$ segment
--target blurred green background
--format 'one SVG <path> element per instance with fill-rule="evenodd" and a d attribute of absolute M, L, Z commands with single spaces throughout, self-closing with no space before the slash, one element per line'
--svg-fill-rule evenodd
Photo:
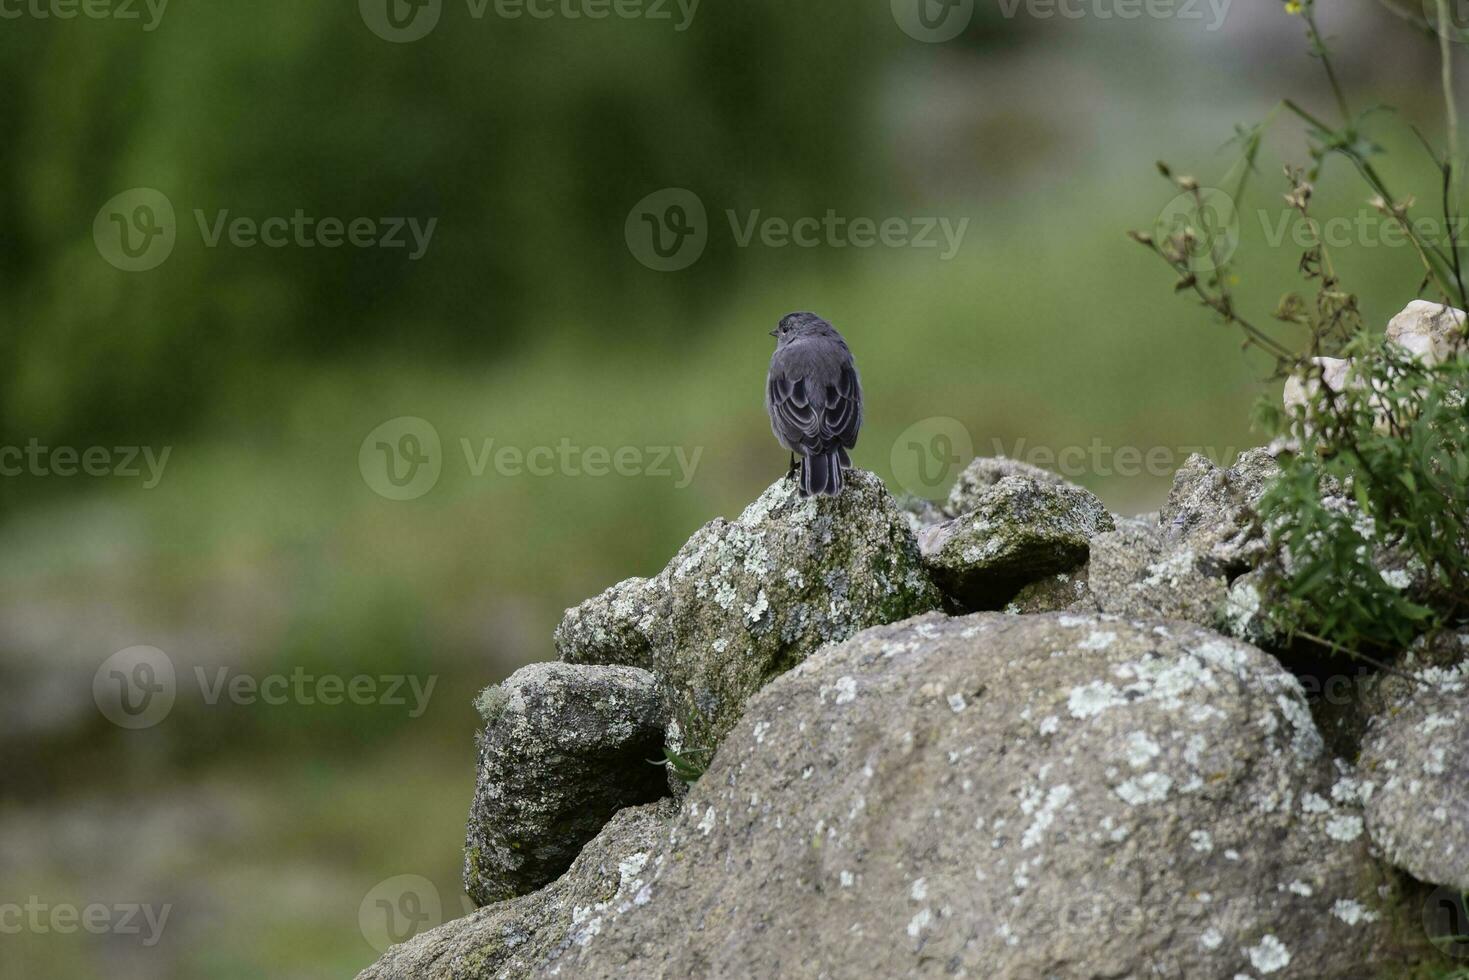
<path fill-rule="evenodd" d="M 900 28 L 902 0 L 836 4 L 704 0 L 689 19 L 611 18 L 509 17 L 453 0 L 421 40 L 393 44 L 370 28 L 383 2 L 168 3 L 161 16 L 56 18 L 48 0 L 28 0 L 0 23 L 0 447 L 169 447 L 163 478 L 22 473 L 0 477 L 0 912 L 5 904 L 171 906 L 160 941 L 40 927 L 0 932 L 0 975 L 7 977 L 328 977 L 350 975 L 373 960 L 370 893 L 384 879 L 415 874 L 432 883 L 446 916 L 463 914 L 459 849 L 473 782 L 474 693 L 526 662 L 548 658 L 561 610 L 627 576 L 652 574 L 703 521 L 735 514 L 785 469 L 760 405 L 771 327 L 786 311 L 816 309 L 843 329 L 863 370 L 868 414 L 856 462 L 915 492 L 909 449 L 958 423 L 979 455 L 1083 449 L 1086 465 L 1067 473 L 1123 513 L 1156 509 L 1185 453 L 1198 446 L 1221 460 L 1264 439 L 1249 423 L 1270 369 L 1172 288 L 1167 269 L 1122 234 L 1151 224 L 1175 193 L 1152 169 L 1157 156 L 1214 184 L 1235 159 L 1226 137 L 1288 95 L 1323 113 L 1332 108 L 1296 21 L 1275 2 L 1173 5 L 1176 16 L 1123 18 L 1108 0 L 1071 7 L 1077 18 L 981 3 L 956 38 L 925 42 Z M 1388 181 L 1430 199 L 1436 185 L 1409 127 L 1437 139 L 1435 42 L 1379 7 L 1341 2 L 1320 8 L 1358 103 L 1399 106 L 1377 120 Z M 194 669 L 232 674 L 437 677 L 427 712 L 391 705 L 207 703 Z M 1305 162 L 1298 130 L 1272 129 L 1242 220 L 1241 290 L 1263 320 L 1294 279 L 1298 248 L 1267 233 L 1282 218 L 1280 163 Z M 389 248 L 210 245 L 195 216 L 289 217 L 436 220 L 425 254 Z M 740 244 L 727 215 L 968 221 L 959 249 Z M 474 473 L 461 446 L 677 447 L 698 458 L 692 476 Z M 93 702 L 93 676 L 112 653 L 140 644 L 164 650 L 178 671 L 178 701 L 165 719 L 141 731 L 111 725 Z M 688 268 L 664 273 L 640 263 L 624 228 L 636 203 L 665 187 L 690 189 L 707 209 L 707 248 Z M 160 191 L 176 210 L 173 252 L 148 272 L 116 269 L 93 230 L 106 201 L 139 186 Z M 376 427 L 407 415 L 428 421 L 441 440 L 439 481 L 413 500 L 388 500 L 358 452 Z M 1421 276 L 1411 251 L 1358 240 L 1335 254 L 1377 327 L 1413 297 Z M 1321 212 L 1371 215 L 1352 176 L 1335 168 L 1320 183 Z M 1171 462 L 1139 474 L 1123 446 Z"/>

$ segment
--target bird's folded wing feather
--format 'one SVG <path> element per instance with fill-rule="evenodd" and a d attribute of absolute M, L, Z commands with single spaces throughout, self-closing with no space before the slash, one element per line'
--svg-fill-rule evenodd
<path fill-rule="evenodd" d="M 843 365 L 833 384 L 812 383 L 814 379 L 803 377 L 793 379 L 772 374 L 769 381 L 769 399 L 771 408 L 787 437 L 805 450 L 819 452 L 829 451 L 839 445 L 854 446 L 860 422 L 860 386 L 855 372 L 850 365 Z"/>

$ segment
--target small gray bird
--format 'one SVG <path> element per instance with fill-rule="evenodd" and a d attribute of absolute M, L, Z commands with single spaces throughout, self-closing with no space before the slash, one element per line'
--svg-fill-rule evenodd
<path fill-rule="evenodd" d="M 799 312 L 785 316 L 771 333 L 777 341 L 767 380 L 766 405 L 776 439 L 792 453 L 789 477 L 796 475 L 796 454 L 800 455 L 800 493 L 804 497 L 816 494 L 839 495 L 843 485 L 843 470 L 851 466 L 848 450 L 855 447 L 862 420 L 862 396 L 858 372 L 846 341 L 828 322 L 813 313 Z"/>

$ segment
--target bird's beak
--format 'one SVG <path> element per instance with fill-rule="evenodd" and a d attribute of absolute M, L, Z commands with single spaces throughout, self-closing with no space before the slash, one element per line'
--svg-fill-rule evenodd
<path fill-rule="evenodd" d="M 772 329 L 769 333 L 770 336 L 775 337 L 778 333 L 778 329 Z"/>

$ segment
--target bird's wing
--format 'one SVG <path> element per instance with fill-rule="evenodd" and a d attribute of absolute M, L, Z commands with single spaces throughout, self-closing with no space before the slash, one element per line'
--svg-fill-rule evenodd
<path fill-rule="evenodd" d="M 793 377 L 779 371 L 773 371 L 769 380 L 769 402 L 773 418 L 791 443 L 808 452 L 828 452 L 838 446 L 850 448 L 855 445 L 862 418 L 860 381 L 854 367 L 848 362 L 835 371 L 816 370 Z"/>
<path fill-rule="evenodd" d="M 835 383 L 826 387 L 825 411 L 822 415 L 822 436 L 827 441 L 848 448 L 855 446 L 862 419 L 861 390 L 859 378 L 854 366 L 849 363 L 844 365 Z"/>
<path fill-rule="evenodd" d="M 784 438 L 794 446 L 804 450 L 818 448 L 821 430 L 821 415 L 808 396 L 806 378 L 791 379 L 773 374 L 769 380 L 769 403 L 772 417 Z"/>

